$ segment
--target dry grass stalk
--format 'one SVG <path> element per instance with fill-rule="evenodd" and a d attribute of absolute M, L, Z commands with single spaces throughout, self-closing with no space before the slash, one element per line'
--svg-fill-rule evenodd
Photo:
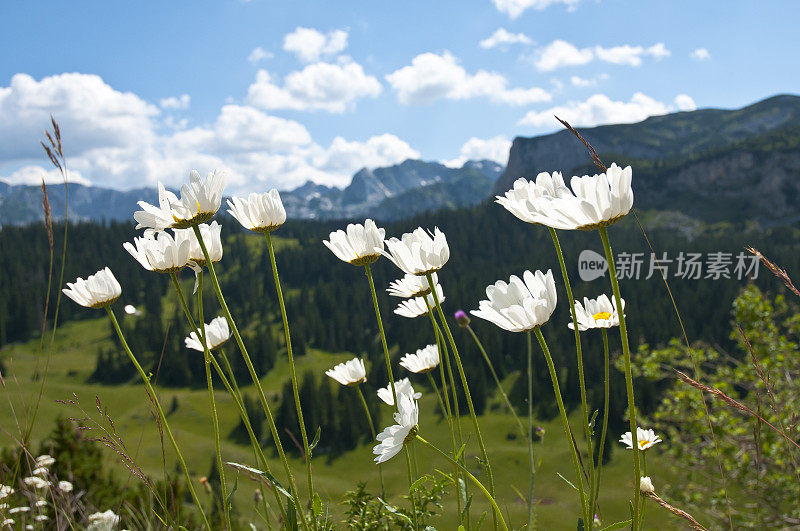
<path fill-rule="evenodd" d="M 45 217 L 45 228 L 47 233 L 49 245 L 51 252 L 52 252 L 54 245 L 53 241 L 52 226 L 52 220 L 51 209 L 47 192 L 46 184 L 43 178 L 41 186 L 43 194 L 42 204 Z"/>
<path fill-rule="evenodd" d="M 800 291 L 796 288 L 785 270 L 779 267 L 768 259 L 758 250 L 752 247 L 747 247 L 746 250 L 757 257 L 770 271 L 784 283 L 789 290 L 793 292 L 796 296 L 800 297 Z"/>
<path fill-rule="evenodd" d="M 744 412 L 758 419 L 800 450 L 800 445 L 788 436 L 780 429 L 776 427 L 750 408 L 727 395 L 722 391 L 718 389 L 701 383 L 691 378 L 683 372 L 675 370 L 679 378 L 685 383 L 718 398 L 730 406 L 736 409 Z"/>
<path fill-rule="evenodd" d="M 686 512 L 673 506 L 654 493 L 644 493 L 644 495 L 652 499 L 661 506 L 677 516 L 686 520 L 689 524 L 691 528 L 700 531 L 706 531 L 706 528 L 699 523 L 696 519 Z"/>

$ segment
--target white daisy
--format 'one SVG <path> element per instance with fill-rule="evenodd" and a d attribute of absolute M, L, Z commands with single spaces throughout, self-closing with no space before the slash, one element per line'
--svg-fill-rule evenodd
<path fill-rule="evenodd" d="M 230 337 L 231 333 L 226 318 L 221 316 L 213 319 L 210 323 L 204 324 L 205 334 L 208 347 L 211 351 L 225 343 Z M 203 338 L 198 338 L 196 331 L 192 331 L 189 336 L 185 338 L 185 347 L 204 352 L 203 344 L 201 340 Z"/>
<path fill-rule="evenodd" d="M 192 244 L 187 231 L 177 231 L 174 236 L 166 232 L 160 232 L 146 231 L 143 237 L 134 237 L 134 244 L 125 241 L 123 248 L 127 251 L 147 270 L 163 273 L 177 272 L 189 265 L 190 255 Z"/>
<path fill-rule="evenodd" d="M 394 413 L 394 419 L 397 424 L 385 428 L 377 437 L 378 445 L 374 446 L 373 452 L 377 457 L 373 460 L 379 464 L 384 462 L 390 459 L 401 451 L 406 441 L 414 437 L 418 423 L 418 406 L 416 400 L 411 396 L 405 394 L 398 396 L 398 412 Z"/>
<path fill-rule="evenodd" d="M 212 263 L 216 263 L 222 260 L 223 253 L 223 249 L 221 241 L 221 226 L 217 221 L 213 221 L 209 224 L 202 223 L 198 227 Z M 205 257 L 199 242 L 193 229 L 175 229 L 176 241 L 179 233 L 181 239 L 185 238 L 190 242 L 189 255 L 189 260 L 193 261 L 199 266 L 205 266 L 206 262 Z"/>
<path fill-rule="evenodd" d="M 519 218 L 530 223 L 539 223 L 553 228 L 571 230 L 589 230 L 613 224 L 627 214 L 633 206 L 632 171 L 630 166 L 623 169 L 613 163 L 605 173 L 580 177 L 572 177 L 570 184 L 572 189 L 566 188 L 560 174 L 554 173 L 552 178 L 547 174 L 540 174 L 535 183 L 518 180 L 513 189 L 506 193 L 505 197 L 498 197 L 498 202 Z"/>
<path fill-rule="evenodd" d="M 75 302 L 85 307 L 94 308 L 100 308 L 108 306 L 118 299 L 121 295 L 121 287 L 108 266 L 92 275 L 88 276 L 86 280 L 79 277 L 74 283 L 67 283 L 68 288 L 63 289 L 62 292 Z M 50 466 L 48 465 L 43 465 L 37 462 L 41 466 Z"/>
<path fill-rule="evenodd" d="M 596 328 L 607 328 L 619 326 L 619 316 L 616 310 L 616 305 L 604 294 L 595 299 L 584 298 L 583 304 L 579 301 L 575 300 L 575 309 L 579 331 L 583 331 Z M 574 323 L 570 321 L 567 326 L 571 329 L 574 329 Z M 624 311 L 625 303 L 624 298 L 620 300 Z"/>
<path fill-rule="evenodd" d="M 339 364 L 325 372 L 326 375 L 343 385 L 348 386 L 353 386 L 358 385 L 366 381 L 366 372 L 363 360 L 358 358 L 353 359 Z"/>
<path fill-rule="evenodd" d="M 403 278 L 391 282 L 386 291 L 392 296 L 404 298 L 419 297 L 429 294 L 431 289 L 426 277 L 409 274 L 405 274 Z M 432 280 L 436 286 L 439 278 L 436 273 L 432 273 Z"/>
<path fill-rule="evenodd" d="M 287 217 L 285 209 L 280 198 L 279 192 L 274 188 L 261 194 L 251 193 L 246 199 L 237 197 L 227 200 L 229 208 L 228 212 L 246 229 L 259 233 L 265 233 L 274 231 L 286 221 Z"/>
<path fill-rule="evenodd" d="M 487 287 L 486 292 L 488 299 L 480 301 L 478 310 L 473 310 L 469 313 L 475 316 L 489 321 L 506 330 L 516 332 L 531 330 L 545 324 L 552 314 L 556 306 L 557 300 L 556 289 L 551 269 L 546 274 L 537 270 L 535 274 L 525 270 L 523 277 L 524 281 L 515 275 L 511 276 L 509 282 L 499 281 Z"/>
<path fill-rule="evenodd" d="M 327 247 L 341 260 L 350 264 L 360 266 L 373 263 L 379 258 L 384 246 L 385 229 L 377 227 L 373 220 L 367 219 L 364 224 L 348 224 L 345 231 L 340 230 L 329 233 L 329 241 L 324 239 L 323 244 Z"/>
<path fill-rule="evenodd" d="M 416 297 L 402 301 L 394 311 L 394 313 L 407 318 L 414 318 L 428 313 L 428 307 L 425 302 L 433 309 L 436 305 L 435 300 L 432 293 L 421 297 Z M 445 302 L 445 297 L 440 284 L 436 284 L 436 293 L 440 303 Z"/>
<path fill-rule="evenodd" d="M 437 271 L 445 265 L 449 258 L 450 253 L 445 234 L 436 227 L 433 234 L 421 228 L 417 228 L 413 232 L 403 234 L 401 239 L 391 238 L 385 242 L 387 250 L 381 250 L 380 252 L 406 273 L 420 276 Z"/>
<path fill-rule="evenodd" d="M 640 451 L 646 450 L 658 443 L 662 442 L 662 440 L 659 436 L 655 434 L 654 430 L 650 429 L 645 430 L 640 427 L 637 427 L 637 441 Z M 633 449 L 631 432 L 629 431 L 621 436 L 620 442 L 626 445 L 627 449 Z"/>
<path fill-rule="evenodd" d="M 395 381 L 394 385 L 397 396 L 408 395 L 417 400 L 423 395 L 417 391 L 416 393 L 408 377 Z M 394 406 L 394 399 L 391 387 L 391 382 L 385 387 L 377 390 L 377 395 L 386 405 Z"/>
<path fill-rule="evenodd" d="M 420 349 L 413 354 L 407 354 L 400 359 L 400 365 L 410 371 L 416 373 L 425 373 L 429 372 L 438 366 L 440 362 L 439 352 L 437 345 L 432 344 Z"/>

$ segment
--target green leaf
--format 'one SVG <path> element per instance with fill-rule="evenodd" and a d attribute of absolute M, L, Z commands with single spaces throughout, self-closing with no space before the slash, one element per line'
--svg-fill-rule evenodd
<path fill-rule="evenodd" d="M 312 504 L 312 508 L 313 514 L 318 517 L 321 513 L 322 509 L 322 501 L 319 495 L 315 491 Z"/>
<path fill-rule="evenodd" d="M 232 499 L 235 492 L 237 491 L 238 487 L 238 471 L 234 481 L 234 484 L 231 490 L 226 498 L 226 502 L 225 502 L 228 508 L 232 508 Z"/>
<path fill-rule="evenodd" d="M 626 520 L 618 522 L 609 525 L 609 526 L 604 527 L 599 531 L 610 531 L 624 528 L 631 524 L 632 520 Z"/>
<path fill-rule="evenodd" d="M 291 497 L 287 501 L 287 507 L 286 511 L 287 517 L 287 529 L 291 529 L 293 531 L 298 531 L 297 514 L 296 515 L 295 505 Z"/>
<path fill-rule="evenodd" d="M 424 483 L 430 479 L 433 479 L 428 475 L 423 475 L 415 481 L 414 482 L 410 487 L 410 491 L 413 491 L 418 489 L 420 485 Z"/>
<path fill-rule="evenodd" d="M 385 502 L 382 498 L 378 497 L 378 501 L 382 504 L 385 509 L 394 515 L 401 518 L 413 527 L 413 522 L 411 518 L 399 511 L 396 507 L 392 506 Z"/>
<path fill-rule="evenodd" d="M 487 516 L 487 512 L 483 512 L 480 517 L 475 527 L 476 530 L 480 530 L 482 524 Z"/>
<path fill-rule="evenodd" d="M 227 462 L 226 464 L 238 470 L 241 470 L 255 477 L 255 479 L 262 481 L 273 487 L 293 502 L 293 498 L 290 492 L 285 489 L 277 480 L 273 475 L 268 472 L 259 470 L 249 466 L 233 462 Z"/>
<path fill-rule="evenodd" d="M 564 476 L 557 472 L 557 475 L 576 491 L 578 490 L 573 483 L 566 479 Z"/>
<path fill-rule="evenodd" d="M 318 427 L 318 428 L 312 442 L 310 443 L 309 448 L 309 452 L 313 451 L 318 444 L 320 440 L 321 434 L 321 427 Z"/>
<path fill-rule="evenodd" d="M 470 495 L 461 513 L 461 518 L 462 520 L 466 518 L 469 510 L 470 509 L 473 497 Z"/>

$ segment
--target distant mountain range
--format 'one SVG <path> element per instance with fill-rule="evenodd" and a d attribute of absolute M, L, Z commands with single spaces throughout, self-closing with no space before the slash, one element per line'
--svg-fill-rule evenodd
<path fill-rule="evenodd" d="M 737 110 L 704 109 L 648 118 L 642 122 L 578 129 L 607 163 L 630 164 L 634 169 L 635 206 L 640 209 L 674 212 L 692 219 L 710 222 L 752 220 L 768 225 L 800 222 L 800 96 L 778 95 Z M 280 192 L 289 217 L 309 219 L 373 218 L 387 222 L 427 211 L 474 205 L 509 189 L 517 177 L 533 178 L 541 171 L 561 171 L 566 177 L 597 172 L 583 146 L 568 130 L 532 138 L 517 137 L 513 142 L 506 168 L 492 161 L 469 161 L 460 168 L 451 168 L 435 162 L 408 160 L 390 167 L 359 170 L 344 190 L 308 182 L 293 190 Z M 137 200 L 156 201 L 154 189 L 122 191 L 76 185 L 70 185 L 70 219 L 97 220 L 130 220 Z M 0 182 L 0 224 L 19 224 L 42 220 L 41 189 L 37 186 L 13 186 Z M 63 217 L 64 186 L 47 187 L 55 218 Z"/>
<path fill-rule="evenodd" d="M 361 218 L 368 217 L 388 221 L 423 212 L 477 204 L 489 195 L 496 180 L 503 171 L 503 166 L 491 161 L 468 161 L 460 168 L 450 168 L 439 163 L 414 160 L 407 160 L 394 166 L 372 169 L 362 169 L 354 175 L 350 184 L 343 189 L 316 184 L 310 181 L 293 190 L 280 192 L 289 218 L 319 219 Z M 146 188 L 124 191 L 74 184 L 69 185 L 69 217 L 73 220 L 130 220 L 139 200 L 155 203 L 157 199 L 154 189 Z M 0 182 L 0 224 L 14 225 L 41 221 L 43 217 L 41 188 L 37 186 L 15 185 Z M 47 189 L 53 217 L 59 219 L 64 217 L 65 189 L 63 185 L 50 185 Z"/>

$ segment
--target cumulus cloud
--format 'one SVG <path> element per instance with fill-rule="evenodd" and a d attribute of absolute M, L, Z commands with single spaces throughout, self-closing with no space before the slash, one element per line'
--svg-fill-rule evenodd
<path fill-rule="evenodd" d="M 271 59 L 274 55 L 273 53 L 266 50 L 260 46 L 254 48 L 248 56 L 248 61 L 253 64 L 256 64 L 266 59 Z"/>
<path fill-rule="evenodd" d="M 569 9 L 573 9 L 580 0 L 492 0 L 497 10 L 508 15 L 512 19 L 519 17 L 525 10 L 529 9 L 542 10 L 554 4 L 561 4 L 566 5 Z"/>
<path fill-rule="evenodd" d="M 46 77 L 38 81 L 29 75 L 21 73 L 13 76 L 8 87 L 0 87 L 0 160 L 41 156 L 40 140 L 43 128 L 49 124 L 51 114 L 57 119 L 63 130 L 70 132 L 67 147 L 73 155 L 82 153 L 88 146 L 109 148 L 126 146 L 146 140 L 152 133 L 153 121 L 160 113 L 158 107 L 129 92 L 120 92 L 107 85 L 98 75 L 67 73 Z"/>
<path fill-rule="evenodd" d="M 503 165 L 507 164 L 511 141 L 504 136 L 500 135 L 495 137 L 484 139 L 473 137 L 466 141 L 461 147 L 459 157 L 442 162 L 449 167 L 461 167 L 466 162 L 470 160 L 490 160 Z"/>
<path fill-rule="evenodd" d="M 485 49 L 489 49 L 517 43 L 529 45 L 533 42 L 529 37 L 522 33 L 512 33 L 501 27 L 498 29 L 489 37 L 480 41 L 479 46 Z"/>
<path fill-rule="evenodd" d="M 191 98 L 188 94 L 183 94 L 177 97 L 174 96 L 162 99 L 159 102 L 160 107 L 163 109 L 179 110 L 183 109 L 187 109 L 189 107 Z"/>
<path fill-rule="evenodd" d="M 46 169 L 41 166 L 33 165 L 26 165 L 14 171 L 7 177 L 3 177 L 1 180 L 10 184 L 35 185 L 41 185 L 43 180 L 48 185 L 63 184 L 64 180 L 60 171 L 54 168 Z M 91 182 L 86 179 L 77 171 L 68 171 L 68 183 L 73 184 L 75 183 L 90 186 Z"/>
<path fill-rule="evenodd" d="M 609 78 L 608 74 L 603 73 L 599 75 L 592 78 L 583 78 L 579 76 L 571 76 L 570 81 L 571 85 L 575 87 L 586 87 L 595 86 L 601 81 L 603 81 Z"/>
<path fill-rule="evenodd" d="M 190 127 L 170 121 L 170 116 L 161 114 L 159 108 L 133 94 L 118 92 L 97 76 L 70 74 L 46 77 L 39 81 L 19 73 L 7 87 L 0 87 L 0 180 L 16 183 L 39 184 L 44 177 L 47 182 L 60 182 L 61 177 L 50 168 L 38 143 L 52 113 L 60 124 L 70 171 L 70 181 L 115 188 L 153 186 L 159 179 L 169 186 L 177 186 L 186 181 L 189 170 L 194 168 L 203 173 L 217 168 L 229 172 L 229 193 L 243 193 L 275 187 L 288 190 L 310 179 L 319 183 L 339 186 L 348 184 L 353 173 L 361 168 L 391 165 L 420 154 L 406 142 L 392 134 L 381 134 L 357 141 L 337 137 L 327 146 L 316 143 L 304 125 L 296 121 L 270 115 L 263 110 L 242 104 L 226 104 L 210 123 Z"/>
<path fill-rule="evenodd" d="M 697 105 L 691 97 L 685 94 L 678 94 L 674 99 L 674 103 L 678 110 L 683 111 L 693 111 L 697 109 Z"/>
<path fill-rule="evenodd" d="M 455 57 L 448 52 L 441 54 L 429 52 L 415 56 L 410 65 L 400 68 L 385 77 L 397 94 L 398 100 L 405 104 L 429 104 L 439 99 L 464 100 L 483 96 L 493 102 L 514 105 L 525 105 L 537 102 L 550 101 L 551 95 L 545 90 L 539 87 L 523 88 L 508 88 L 508 83 L 505 77 L 497 73 L 480 70 L 474 74 L 469 74 L 457 61 Z"/>
<path fill-rule="evenodd" d="M 632 66 L 641 66 L 643 57 L 648 56 L 658 60 L 669 56 L 670 52 L 663 43 L 658 43 L 646 48 L 642 46 L 624 45 L 609 47 L 599 46 L 580 48 L 566 41 L 559 39 L 552 42 L 538 51 L 534 63 L 537 69 L 541 71 L 550 71 L 564 67 L 582 65 L 589 63 L 596 59 L 605 62 L 613 64 Z"/>
<path fill-rule="evenodd" d="M 403 140 L 392 134 L 384 134 L 369 138 L 366 142 L 348 141 L 341 137 L 334 138 L 329 147 L 323 152 L 317 154 L 313 159 L 314 165 L 326 171 L 349 176 L 364 167 L 372 168 L 396 164 L 408 159 L 416 159 L 420 158 L 420 153 Z"/>
<path fill-rule="evenodd" d="M 297 27 L 294 31 L 284 36 L 283 49 L 294 54 L 300 61 L 308 63 L 319 61 L 323 57 L 327 57 L 332 56 L 346 49 L 347 45 L 348 35 L 347 31 L 341 30 L 335 30 L 325 34 L 311 28 Z"/>
<path fill-rule="evenodd" d="M 699 61 L 703 61 L 711 59 L 711 55 L 709 51 L 705 48 L 700 47 L 696 49 L 691 52 L 690 57 L 695 60 Z"/>
<path fill-rule="evenodd" d="M 282 84 L 278 84 L 266 70 L 259 70 L 255 81 L 248 89 L 247 101 L 252 105 L 264 109 L 288 109 L 304 111 L 323 110 L 334 113 L 341 113 L 354 107 L 356 99 L 367 97 L 375 97 L 381 93 L 383 87 L 376 78 L 365 73 L 361 65 L 351 61 L 345 61 L 339 64 L 320 62 L 309 65 L 299 71 L 292 72 L 285 77 Z"/>
<path fill-rule="evenodd" d="M 676 97 L 672 105 L 660 102 L 642 93 L 636 92 L 628 102 L 613 100 L 603 94 L 596 94 L 583 101 L 571 102 L 565 105 L 556 106 L 539 112 L 531 111 L 518 121 L 518 125 L 528 125 L 540 128 L 560 126 L 553 116 L 556 115 L 573 125 L 586 127 L 604 124 L 640 122 L 650 116 L 666 114 L 675 110 L 692 110 L 697 107 L 689 96 L 682 94 Z"/>
<path fill-rule="evenodd" d="M 594 59 L 594 54 L 590 48 L 579 49 L 569 42 L 558 39 L 549 44 L 539 51 L 538 58 L 534 63 L 537 69 L 541 71 L 551 71 L 561 67 L 587 64 Z"/>

